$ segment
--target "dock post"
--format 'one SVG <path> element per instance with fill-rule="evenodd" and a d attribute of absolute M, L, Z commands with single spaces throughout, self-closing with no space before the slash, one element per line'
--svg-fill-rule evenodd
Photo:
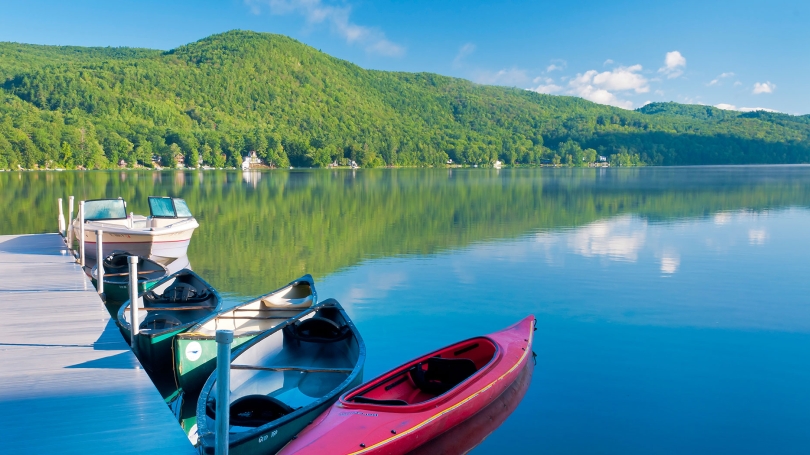
<path fill-rule="evenodd" d="M 74 196 L 69 196 L 68 201 L 68 209 L 69 217 L 67 221 L 67 235 L 68 249 L 73 252 L 73 231 L 72 227 L 74 219 L 73 220 L 74 214 Z"/>
<path fill-rule="evenodd" d="M 80 232 L 80 263 L 83 268 L 85 265 L 85 231 L 84 214 L 85 216 L 84 207 L 85 201 L 80 201 L 79 206 Z"/>
<path fill-rule="evenodd" d="M 106 300 L 104 292 L 104 278 L 103 255 L 102 239 L 103 235 L 103 230 L 96 230 L 97 243 L 96 244 L 96 253 L 97 257 L 96 266 L 97 290 L 103 301 Z"/>
<path fill-rule="evenodd" d="M 58 217 L 59 233 L 64 237 L 66 234 L 64 213 L 63 210 L 63 199 L 58 197 L 58 208 L 59 210 Z"/>
<path fill-rule="evenodd" d="M 138 309 L 139 304 L 138 291 L 138 256 L 128 256 L 129 270 L 129 284 L 130 306 L 130 317 L 131 335 L 130 344 L 133 351 L 137 355 L 137 345 L 136 338 L 139 332 Z"/>
<path fill-rule="evenodd" d="M 216 414 L 215 455 L 228 455 L 229 445 L 229 427 L 230 387 L 230 367 L 231 345 L 233 338 L 233 331 L 229 330 L 216 330 L 217 354 L 216 404 Z"/>

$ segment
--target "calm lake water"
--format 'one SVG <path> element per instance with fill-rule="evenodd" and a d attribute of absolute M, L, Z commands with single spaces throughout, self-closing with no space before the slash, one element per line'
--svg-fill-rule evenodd
<path fill-rule="evenodd" d="M 368 346 L 367 379 L 415 356 L 460 339 L 495 331 L 533 312 L 539 320 L 534 349 L 538 359 L 526 397 L 504 424 L 471 453 L 480 455 L 508 453 L 581 454 L 806 454 L 810 449 L 810 239 L 810 167 L 708 167 L 700 168 L 596 169 L 278 171 L 241 173 L 237 171 L 0 173 L 0 234 L 55 231 L 57 197 L 124 197 L 135 212 L 145 212 L 147 195 L 175 195 L 186 198 L 201 224 L 192 241 L 188 256 L 195 270 L 235 302 L 273 289 L 307 272 L 314 274 L 320 297 L 337 297 L 358 326 Z"/>

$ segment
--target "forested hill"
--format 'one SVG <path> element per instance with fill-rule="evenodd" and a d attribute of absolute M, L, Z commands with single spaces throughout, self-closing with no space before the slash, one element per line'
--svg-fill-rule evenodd
<path fill-rule="evenodd" d="M 544 95 L 519 89 L 477 85 L 469 81 L 432 74 L 372 71 L 330 56 L 284 36 L 232 30 L 167 52 L 143 49 L 63 47 L 0 43 L 0 168 L 110 168 L 123 160 L 129 165 L 151 166 L 153 156 L 170 165 L 181 155 L 187 165 L 236 166 L 250 150 L 276 166 L 320 166 L 352 159 L 364 166 L 401 165 L 442 165 L 450 158 L 456 163 L 487 164 L 499 159 L 508 163 L 536 164 L 546 162 L 582 165 L 602 154 L 618 165 L 654 164 L 810 163 L 810 117 L 760 112 L 742 113 L 701 106 L 657 102 L 633 112 L 596 104 L 578 98 Z"/>

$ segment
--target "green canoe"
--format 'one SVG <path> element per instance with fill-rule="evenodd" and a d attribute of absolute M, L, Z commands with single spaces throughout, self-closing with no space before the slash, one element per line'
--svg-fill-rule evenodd
<path fill-rule="evenodd" d="M 336 300 L 329 299 L 235 349 L 231 356 L 230 393 L 229 453 L 233 455 L 255 455 L 275 453 L 335 402 L 341 394 L 361 383 L 366 350 L 359 332 Z M 197 402 L 198 444 L 203 455 L 213 455 L 215 450 L 216 406 L 216 372 L 208 377 Z"/>
<path fill-rule="evenodd" d="M 107 302 L 120 303 L 129 300 L 129 268 L 128 257 L 133 254 L 117 249 L 103 259 L 104 279 L 104 292 Z M 138 295 L 153 288 L 160 280 L 165 278 L 169 273 L 166 267 L 159 263 L 138 255 Z M 91 279 L 94 286 L 98 288 L 97 279 L 98 267 L 96 264 L 91 271 Z"/>
<path fill-rule="evenodd" d="M 175 336 L 187 330 L 203 319 L 220 311 L 222 299 L 215 289 L 191 270 L 183 269 L 158 282 L 151 290 L 141 294 L 143 306 L 139 308 L 139 330 L 133 350 L 143 366 L 152 374 L 167 375 L 171 378 L 173 374 L 172 343 Z M 128 300 L 118 309 L 117 322 L 122 334 L 128 342 L 131 338 L 130 304 Z"/>
<path fill-rule="evenodd" d="M 174 368 L 177 386 L 188 393 L 198 392 L 216 366 L 217 345 L 215 339 L 215 331 L 223 329 L 232 330 L 234 335 L 232 350 L 262 333 L 274 328 L 318 303 L 313 277 L 306 275 L 279 289 L 216 314 L 211 314 L 183 333 L 174 338 Z"/>

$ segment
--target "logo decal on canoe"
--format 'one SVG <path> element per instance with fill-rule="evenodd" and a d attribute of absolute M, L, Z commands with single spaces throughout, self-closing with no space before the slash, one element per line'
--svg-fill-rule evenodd
<path fill-rule="evenodd" d="M 201 356 L 202 352 L 202 348 L 199 342 L 193 341 L 186 346 L 185 353 L 186 358 L 190 361 L 197 361 Z"/>
<path fill-rule="evenodd" d="M 376 417 L 379 415 L 376 413 L 369 413 L 358 411 L 343 411 L 345 412 L 341 412 L 337 415 L 341 416 L 358 415 L 372 417 Z"/>

